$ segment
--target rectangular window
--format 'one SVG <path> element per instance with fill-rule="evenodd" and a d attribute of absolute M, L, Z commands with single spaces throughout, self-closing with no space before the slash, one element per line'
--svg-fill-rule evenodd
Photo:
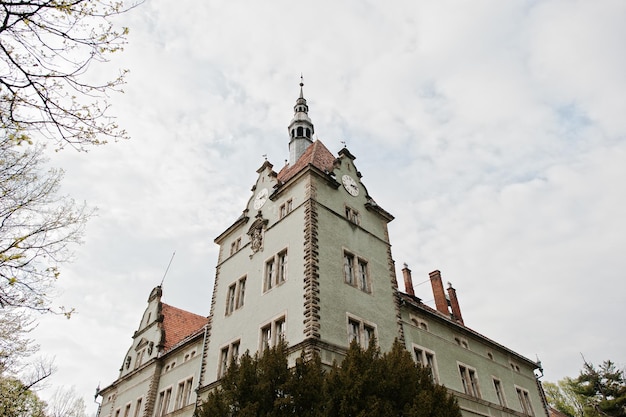
<path fill-rule="evenodd" d="M 159 416 L 163 414 L 162 413 L 164 398 L 165 392 L 163 391 L 162 390 L 159 394 L 157 404 L 155 416 Z M 116 417 L 118 417 L 117 414 Z"/>
<path fill-rule="evenodd" d="M 260 351 L 262 352 L 266 349 L 274 346 L 278 343 L 282 341 L 286 340 L 286 322 L 285 317 L 281 317 L 266 325 L 261 328 L 261 336 Z"/>
<path fill-rule="evenodd" d="M 174 410 L 181 408 L 185 405 L 183 400 L 184 396 L 185 382 L 184 384 L 184 381 L 178 384 L 176 399 Z"/>
<path fill-rule="evenodd" d="M 272 334 L 271 325 L 267 325 L 267 326 L 261 329 L 261 352 L 270 347 L 271 347 Z"/>
<path fill-rule="evenodd" d="M 220 351 L 220 355 L 218 367 L 218 378 L 221 378 L 225 373 L 229 366 L 232 361 L 236 361 L 238 359 L 240 342 L 241 341 L 237 340 L 223 347 Z M 191 381 L 189 380 L 191 386 Z M 191 390 L 191 388 L 188 389 Z"/>
<path fill-rule="evenodd" d="M 231 255 L 232 255 L 237 252 L 240 248 L 241 242 L 241 238 L 239 238 L 237 239 L 231 243 L 230 254 Z"/>
<path fill-rule="evenodd" d="M 424 349 L 420 347 L 414 347 L 414 352 L 416 357 L 416 361 L 424 367 L 429 369 L 430 374 L 433 382 L 438 383 L 437 371 L 434 352 Z"/>
<path fill-rule="evenodd" d="M 227 299 L 226 304 L 226 310 L 225 315 L 229 315 L 234 311 L 235 305 L 236 288 L 236 284 L 232 284 L 228 289 Z"/>
<path fill-rule="evenodd" d="M 357 321 L 350 319 L 348 324 L 349 342 L 355 341 L 360 344 L 360 323 Z"/>
<path fill-rule="evenodd" d="M 139 398 L 136 402 L 136 406 L 134 414 L 134 417 L 138 417 L 141 415 L 142 399 L 143 398 Z"/>
<path fill-rule="evenodd" d="M 502 388 L 501 381 L 495 378 L 493 378 L 493 382 L 496 395 L 498 402 L 501 406 L 506 407 L 506 404 Z"/>
<path fill-rule="evenodd" d="M 265 273 L 265 291 L 266 291 L 270 290 L 273 286 L 274 280 L 274 259 L 270 259 L 272 260 L 266 262 Z"/>
<path fill-rule="evenodd" d="M 351 253 L 344 252 L 344 270 L 345 282 L 351 285 L 355 285 L 354 262 L 354 257 Z"/>
<path fill-rule="evenodd" d="M 357 225 L 361 224 L 360 223 L 360 216 L 358 212 L 354 209 L 346 205 L 345 210 L 346 218 L 351 222 Z"/>
<path fill-rule="evenodd" d="M 285 216 L 291 212 L 293 208 L 293 204 L 292 199 L 289 199 L 289 200 L 280 206 L 280 219 L 284 218 Z"/>
<path fill-rule="evenodd" d="M 369 294 L 370 291 L 370 284 L 368 268 L 368 264 L 366 260 L 359 258 L 352 254 L 344 251 L 343 261 L 344 263 L 344 279 L 347 284 L 354 286 Z"/>
<path fill-rule="evenodd" d="M 479 398 L 480 398 L 480 394 L 478 382 L 476 378 L 476 373 L 475 369 L 470 368 L 463 365 L 459 365 L 459 370 L 464 390 L 466 394 Z"/>
<path fill-rule="evenodd" d="M 128 403 L 125 408 L 124 417 L 129 417 L 130 415 L 131 403 Z"/>
<path fill-rule="evenodd" d="M 178 385 L 177 395 L 175 407 L 175 410 L 182 408 L 189 404 L 192 387 L 193 378 L 190 378 L 185 381 L 180 382 Z"/>
<path fill-rule="evenodd" d="M 192 389 L 193 382 L 193 378 L 190 378 L 185 381 L 185 388 L 183 396 L 183 403 L 182 405 L 183 407 L 189 404 L 190 404 Z"/>
<path fill-rule="evenodd" d="M 358 261 L 358 269 L 359 285 L 360 289 L 364 291 L 365 292 L 369 292 L 369 284 L 367 270 L 367 262 L 364 261 L 360 259 Z"/>
<path fill-rule="evenodd" d="M 376 330 L 375 325 L 368 323 L 354 317 L 348 317 L 348 343 L 351 343 L 354 339 L 361 347 L 367 348 L 371 340 L 376 338 Z"/>
<path fill-rule="evenodd" d="M 264 292 L 268 291 L 274 287 L 284 283 L 287 279 L 288 254 L 286 249 L 266 261 L 265 267 L 264 284 Z"/>
<path fill-rule="evenodd" d="M 287 251 L 284 251 L 278 254 L 278 267 L 277 284 L 281 284 L 282 283 L 286 280 L 287 270 Z"/>
<path fill-rule="evenodd" d="M 529 395 L 528 391 L 518 387 L 516 387 L 516 391 L 519 399 L 521 408 L 523 413 L 528 415 L 533 416 L 534 414 L 531 404 Z"/>
<path fill-rule="evenodd" d="M 165 396 L 163 404 L 162 413 L 162 415 L 164 415 L 168 413 L 170 403 L 171 399 L 172 392 L 172 388 L 168 388 L 165 392 Z"/>
<path fill-rule="evenodd" d="M 244 304 L 245 292 L 246 278 L 245 276 L 241 278 L 240 278 L 238 282 L 238 284 L 236 306 L 237 309 L 242 307 Z"/>

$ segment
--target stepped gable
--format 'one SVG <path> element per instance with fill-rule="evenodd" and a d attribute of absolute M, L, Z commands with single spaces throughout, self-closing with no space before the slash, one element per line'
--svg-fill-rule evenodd
<path fill-rule="evenodd" d="M 280 170 L 277 177 L 280 182 L 284 183 L 311 164 L 322 171 L 333 171 L 333 164 L 336 159 L 320 140 L 315 140 L 307 149 L 293 166 L 287 165 Z"/>
<path fill-rule="evenodd" d="M 209 320 L 205 317 L 162 303 L 163 325 L 165 336 L 164 351 L 167 351 L 184 339 L 200 330 Z"/>

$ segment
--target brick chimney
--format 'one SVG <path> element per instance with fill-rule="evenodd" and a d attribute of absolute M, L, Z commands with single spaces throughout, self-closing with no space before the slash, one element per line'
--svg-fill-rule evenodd
<path fill-rule="evenodd" d="M 402 271 L 404 279 L 405 290 L 408 295 L 414 296 L 414 288 L 412 282 L 411 270 L 409 269 L 407 264 L 405 262 Z"/>
<path fill-rule="evenodd" d="M 449 317 L 450 313 L 448 309 L 448 301 L 445 294 L 441 277 L 441 274 L 439 270 L 436 270 L 429 273 L 436 307 L 436 309 L 447 317 Z"/>
<path fill-rule="evenodd" d="M 451 306 L 453 318 L 462 324 L 464 324 L 457 296 L 456 291 L 452 286 L 452 285 L 449 281 L 447 289 Z"/>

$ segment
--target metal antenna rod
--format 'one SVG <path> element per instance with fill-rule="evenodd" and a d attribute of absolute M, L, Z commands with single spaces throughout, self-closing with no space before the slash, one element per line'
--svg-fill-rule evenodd
<path fill-rule="evenodd" d="M 177 251 L 174 251 L 169 262 L 163 277 L 160 285 L 162 288 L 164 280 L 168 272 L 171 265 L 176 252 Z"/>

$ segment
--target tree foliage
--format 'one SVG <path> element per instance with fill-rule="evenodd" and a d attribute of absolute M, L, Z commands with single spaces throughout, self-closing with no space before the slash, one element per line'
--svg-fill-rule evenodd
<path fill-rule="evenodd" d="M 562 413 L 572 417 L 584 417 L 583 404 L 583 398 L 576 394 L 573 390 L 574 379 L 567 377 L 555 383 L 547 382 L 543 382 L 543 386 L 547 401 L 551 406 Z"/>
<path fill-rule="evenodd" d="M 556 384 L 545 381 L 543 385 L 549 405 L 560 411 L 572 417 L 598 417 L 607 416 L 626 417 L 626 379 L 624 370 L 616 367 L 614 362 L 607 360 L 597 367 L 585 360 L 582 370 L 577 378 L 571 378 L 567 377 L 561 380 Z"/>
<path fill-rule="evenodd" d="M 117 28 L 112 21 L 112 17 L 126 10 L 120 0 L 0 0 L 0 128 L 6 131 L 6 136 L 18 142 L 29 141 L 36 134 L 55 141 L 59 145 L 69 144 L 81 150 L 85 144 L 102 144 L 108 138 L 118 138 L 127 136 L 107 113 L 108 107 L 107 98 L 110 93 L 119 89 L 123 83 L 124 71 L 105 81 L 97 81 L 88 71 L 94 62 L 107 60 L 111 53 L 121 50 L 126 41 L 127 28 Z"/>
<path fill-rule="evenodd" d="M 590 363 L 585 361 L 583 369 L 573 385 L 573 391 L 584 399 L 584 409 L 585 415 L 590 417 L 601 416 L 626 416 L 626 381 L 624 370 L 616 367 L 614 362 L 607 360 L 597 367 Z"/>
<path fill-rule="evenodd" d="M 461 417 L 460 410 L 455 400 L 444 387 L 434 384 L 428 370 L 416 364 L 400 343 L 396 342 L 390 352 L 383 354 L 372 343 L 368 349 L 361 349 L 355 342 L 351 345 L 341 366 L 335 365 L 326 372 L 317 354 L 307 361 L 303 355 L 297 359 L 294 367 L 289 370 L 285 345 L 281 345 L 264 351 L 263 355 L 251 357 L 247 352 L 236 362 L 231 363 L 218 388 L 210 393 L 207 399 L 196 413 L 197 417 L 242 417 L 289 416 L 322 417 Z"/>
<path fill-rule="evenodd" d="M 45 417 L 45 403 L 38 397 L 36 393 L 22 383 L 19 379 L 1 375 L 0 373 L 0 416 L 7 417 Z"/>
<path fill-rule="evenodd" d="M 82 205 L 77 204 L 70 198 L 58 195 L 60 183 L 64 172 L 56 169 L 45 170 L 41 147 L 33 145 L 15 146 L 9 138 L 0 142 L 0 309 L 24 308 L 44 312 L 52 311 L 51 307 L 52 291 L 59 274 L 58 265 L 71 259 L 71 245 L 80 242 L 85 223 L 91 213 Z"/>

